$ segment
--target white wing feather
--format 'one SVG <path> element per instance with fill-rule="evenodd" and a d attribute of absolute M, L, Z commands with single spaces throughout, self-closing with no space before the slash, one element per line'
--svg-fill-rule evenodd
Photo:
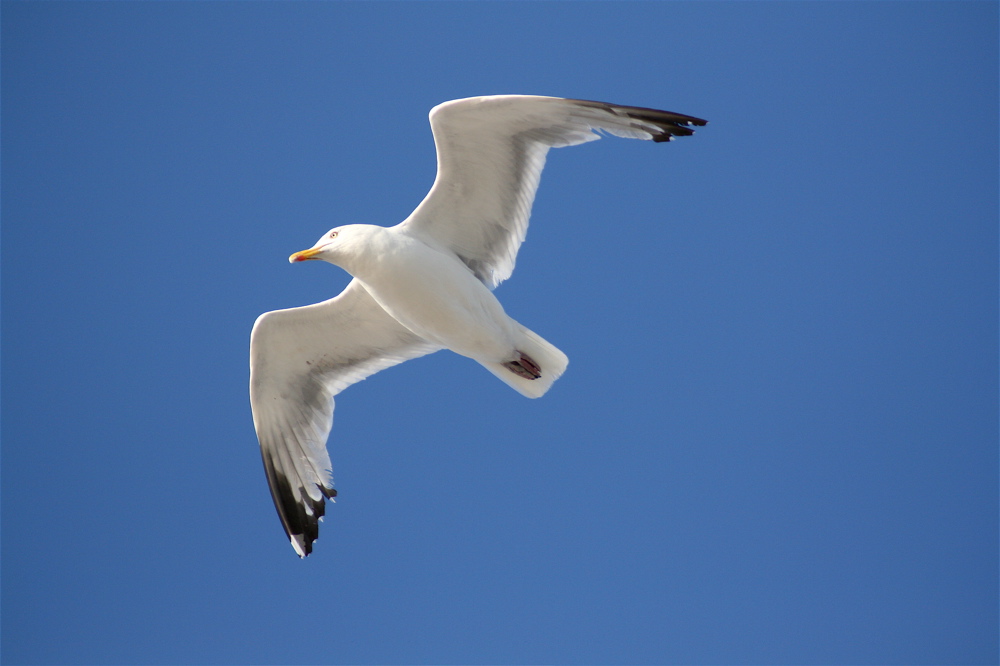
<path fill-rule="evenodd" d="M 425 199 L 400 226 L 427 241 L 440 243 L 460 256 L 480 280 L 492 288 L 512 275 L 518 250 L 525 237 L 532 205 L 549 148 L 579 144 L 600 138 L 599 130 L 621 137 L 660 141 L 694 133 L 687 125 L 705 125 L 701 119 L 663 111 L 581 100 L 519 95 L 504 95 L 453 100 L 434 107 L 429 114 L 437 152 L 438 170 L 434 184 Z"/>
<path fill-rule="evenodd" d="M 324 302 L 303 307 L 269 312 L 258 317 L 251 334 L 251 362 L 250 395 L 254 421 L 272 497 L 288 537 L 299 556 L 310 554 L 325 507 L 325 499 L 335 497 L 326 442 L 332 426 L 335 395 L 347 387 L 383 369 L 440 349 L 407 330 L 383 310 L 356 279 L 338 296 Z"/>

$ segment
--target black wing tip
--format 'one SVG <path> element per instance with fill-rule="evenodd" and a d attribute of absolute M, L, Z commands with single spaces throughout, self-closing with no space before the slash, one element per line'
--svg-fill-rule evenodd
<path fill-rule="evenodd" d="M 334 499 L 337 495 L 337 491 L 333 488 L 317 485 L 323 496 L 317 501 L 307 497 L 303 502 L 296 502 L 288 485 L 288 494 L 283 496 L 282 506 L 278 508 L 278 513 L 291 544 L 301 559 L 311 554 L 313 550 L 313 543 L 318 539 L 319 531 L 319 524 L 325 515 L 326 499 Z"/>
<path fill-rule="evenodd" d="M 626 106 L 597 101 L 572 99 L 572 102 L 595 108 L 599 108 L 617 115 L 624 116 L 655 125 L 661 132 L 652 136 L 654 142 L 668 142 L 677 136 L 690 136 L 695 133 L 691 126 L 707 126 L 708 121 L 697 117 L 646 107 Z"/>
<path fill-rule="evenodd" d="M 287 476 L 277 469 L 268 455 L 262 455 L 273 501 L 287 537 L 300 558 L 307 557 L 312 551 L 312 544 L 318 538 L 320 521 L 325 514 L 325 503 L 327 499 L 333 500 L 337 495 L 336 489 L 323 485 L 317 485 L 322 495 L 319 499 L 314 500 L 305 493 L 296 494 Z M 303 496 L 302 501 L 297 500 L 297 496 Z"/>

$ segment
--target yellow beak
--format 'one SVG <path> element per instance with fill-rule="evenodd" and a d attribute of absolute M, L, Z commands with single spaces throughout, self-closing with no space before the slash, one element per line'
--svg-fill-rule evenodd
<path fill-rule="evenodd" d="M 289 258 L 289 262 L 292 263 L 308 260 L 316 259 L 318 254 L 322 251 L 321 249 L 314 248 L 294 253 Z"/>

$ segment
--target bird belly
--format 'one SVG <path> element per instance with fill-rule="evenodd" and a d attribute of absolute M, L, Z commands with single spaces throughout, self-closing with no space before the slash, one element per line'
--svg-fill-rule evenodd
<path fill-rule="evenodd" d="M 413 253 L 383 264 L 376 277 L 358 277 L 377 303 L 401 324 L 422 338 L 473 359 L 498 362 L 508 360 L 513 354 L 519 328 L 506 314 L 496 297 L 458 260 L 428 248 L 425 252 Z"/>

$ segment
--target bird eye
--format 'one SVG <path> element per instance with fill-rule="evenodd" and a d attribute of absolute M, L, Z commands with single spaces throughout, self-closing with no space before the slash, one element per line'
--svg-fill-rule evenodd
<path fill-rule="evenodd" d="M 329 238 L 332 238 L 330 239 L 337 237 L 338 233 L 337 231 L 331 231 L 329 234 Z"/>

